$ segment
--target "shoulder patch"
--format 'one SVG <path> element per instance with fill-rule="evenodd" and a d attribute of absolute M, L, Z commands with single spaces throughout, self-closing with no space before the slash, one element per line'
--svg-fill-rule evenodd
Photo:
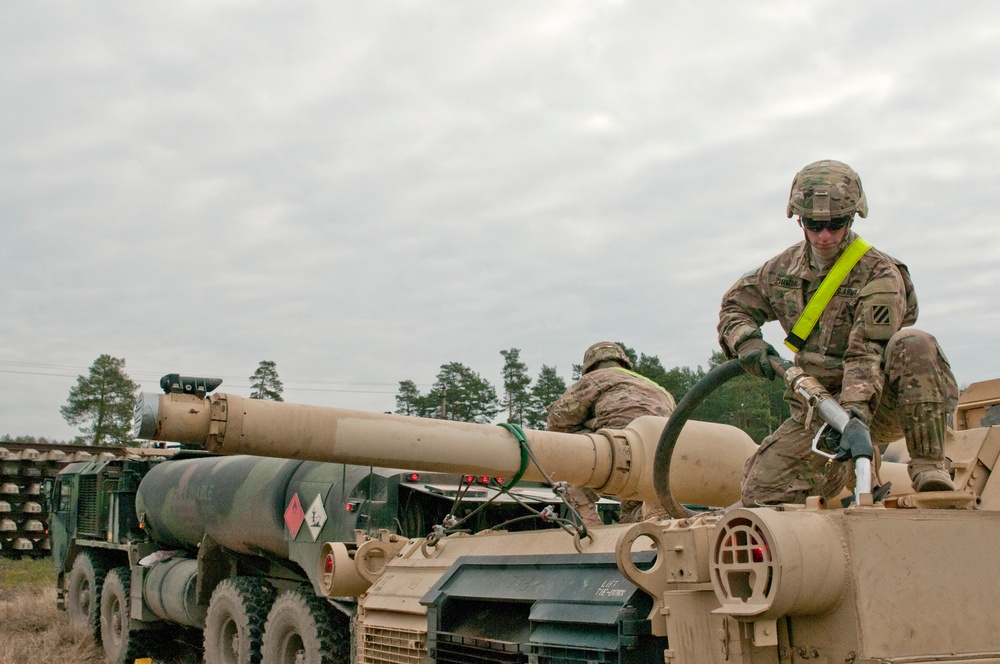
<path fill-rule="evenodd" d="M 871 317 L 873 325 L 889 325 L 891 322 L 891 311 L 889 305 L 885 304 L 872 303 L 870 306 L 871 308 Z"/>
<path fill-rule="evenodd" d="M 899 294 L 894 292 L 878 292 L 867 295 L 863 300 L 862 309 L 864 332 L 868 339 L 883 341 L 887 341 L 901 326 L 903 311 L 903 301 Z"/>

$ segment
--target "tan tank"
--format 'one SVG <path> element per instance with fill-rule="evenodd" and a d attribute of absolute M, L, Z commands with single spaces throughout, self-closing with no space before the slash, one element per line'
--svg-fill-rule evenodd
<path fill-rule="evenodd" d="M 862 490 L 846 509 L 812 498 L 807 505 L 696 510 L 681 518 L 595 528 L 443 535 L 443 528 L 424 538 L 359 538 L 356 548 L 330 542 L 317 562 L 324 575 L 322 591 L 330 598 L 356 596 L 353 661 L 359 664 L 445 662 L 635 662 L 663 664 L 920 663 L 941 662 L 1000 663 L 1000 636 L 991 604 L 1000 594 L 1000 481 L 991 478 L 1000 454 L 1000 426 L 959 431 L 947 443 L 958 491 L 914 494 L 901 464 L 884 463 L 874 481 L 893 479 L 887 500 Z M 656 488 L 668 484 L 653 468 L 665 436 L 665 419 L 645 416 L 619 431 L 604 430 L 588 435 L 525 431 L 524 447 L 504 428 L 246 399 L 228 393 L 204 397 L 145 394 L 137 409 L 137 427 L 144 437 L 198 444 L 221 454 L 247 454 L 559 481 L 589 486 L 608 496 L 724 508 L 738 501 L 742 464 L 755 447 L 748 437 L 729 426 L 687 421 L 668 459 L 669 501 Z"/>

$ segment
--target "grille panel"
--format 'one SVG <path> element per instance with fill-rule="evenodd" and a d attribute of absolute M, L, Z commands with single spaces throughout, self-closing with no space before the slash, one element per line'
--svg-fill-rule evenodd
<path fill-rule="evenodd" d="M 359 664 L 426 664 L 428 660 L 426 634 L 421 632 L 370 626 L 359 624 L 357 632 L 358 656 L 357 660 Z"/>

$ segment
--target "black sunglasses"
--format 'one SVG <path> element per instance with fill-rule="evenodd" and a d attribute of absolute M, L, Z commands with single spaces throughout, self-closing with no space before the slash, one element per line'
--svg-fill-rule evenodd
<path fill-rule="evenodd" d="M 802 227 L 811 232 L 820 232 L 824 229 L 834 232 L 838 231 L 844 228 L 851 220 L 851 216 L 844 216 L 825 221 L 801 217 L 800 220 Z"/>

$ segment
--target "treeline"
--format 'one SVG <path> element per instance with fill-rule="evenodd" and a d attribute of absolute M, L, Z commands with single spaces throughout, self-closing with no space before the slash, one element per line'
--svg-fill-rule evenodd
<path fill-rule="evenodd" d="M 548 407 L 567 389 L 567 384 L 554 367 L 543 364 L 536 377 L 532 380 L 527 366 L 520 360 L 520 349 L 499 351 L 504 361 L 500 391 L 478 373 L 460 362 L 450 362 L 442 365 L 434 383 L 428 392 L 422 394 L 413 380 L 400 380 L 394 413 L 431 418 L 483 423 L 493 422 L 498 416 L 505 421 L 534 429 L 544 429 Z M 695 411 L 693 419 L 730 424 L 742 429 L 758 443 L 776 428 L 790 413 L 783 399 L 784 387 L 780 381 L 767 381 L 747 376 L 741 376 L 716 389 Z M 679 401 L 708 371 L 726 360 L 720 351 L 715 353 L 708 359 L 708 369 L 683 367 L 665 368 L 658 356 L 644 354 L 620 343 L 632 362 L 635 371 L 663 386 Z M 574 364 L 572 380 L 579 379 L 580 366 Z"/>
<path fill-rule="evenodd" d="M 553 366 L 543 364 L 533 379 L 517 348 L 499 351 L 504 360 L 500 391 L 475 371 L 459 362 L 443 363 L 430 390 L 422 394 L 413 380 L 400 381 L 394 404 L 397 414 L 489 424 L 499 418 L 532 429 L 545 429 L 548 407 L 567 389 L 567 384 Z M 75 438 L 73 443 L 88 445 L 133 445 L 131 427 L 134 401 L 138 386 L 124 371 L 125 359 L 101 354 L 90 368 L 87 376 L 79 376 L 60 412 L 68 423 L 81 426 L 82 435 Z M 782 398 L 783 386 L 780 381 L 766 381 L 742 375 L 716 389 L 693 414 L 694 419 L 730 424 L 742 429 L 759 442 L 779 425 L 790 413 Z M 640 353 L 620 343 L 633 364 L 634 370 L 664 387 L 679 401 L 708 371 L 702 368 L 677 367 L 667 370 L 657 356 Z M 274 361 L 262 361 L 251 377 L 251 398 L 281 401 L 283 388 Z M 4 435 L 0 441 L 40 443 L 51 442 L 43 438 Z M 725 361 L 720 351 L 708 359 L 708 370 Z M 580 377 L 580 365 L 573 365 L 572 381 Z"/>
<path fill-rule="evenodd" d="M 51 439 L 44 437 L 39 437 L 24 435 L 13 437 L 9 434 L 0 435 L 0 448 L 6 442 L 11 442 L 23 444 L 42 445 L 69 445 L 74 443 L 69 441 Z"/>

